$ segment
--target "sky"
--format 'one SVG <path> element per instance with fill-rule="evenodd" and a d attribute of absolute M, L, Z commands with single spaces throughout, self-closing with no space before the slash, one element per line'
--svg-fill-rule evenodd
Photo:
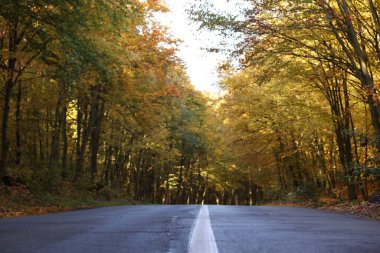
<path fill-rule="evenodd" d="M 163 0 L 171 11 L 157 16 L 158 20 L 164 25 L 168 27 L 173 37 L 183 41 L 179 47 L 178 55 L 182 60 L 186 67 L 188 76 L 195 87 L 198 90 L 210 93 L 218 93 L 219 90 L 217 84 L 219 79 L 218 78 L 217 68 L 219 63 L 227 59 L 227 56 L 221 53 L 210 53 L 203 49 L 208 46 L 217 45 L 223 38 L 215 33 L 213 33 L 206 31 L 197 31 L 198 25 L 188 20 L 188 15 L 186 12 L 186 8 L 194 1 L 190 0 Z M 234 1 L 227 2 L 226 0 L 210 0 L 219 11 L 229 11 L 234 10 Z"/>

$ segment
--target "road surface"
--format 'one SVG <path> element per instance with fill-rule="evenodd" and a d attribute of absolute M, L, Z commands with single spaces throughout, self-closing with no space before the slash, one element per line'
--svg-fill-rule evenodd
<path fill-rule="evenodd" d="M 52 252 L 56 253 L 65 252 L 128 252 L 135 253 L 154 252 L 173 253 L 178 252 L 201 253 L 232 252 L 289 252 L 294 253 L 303 252 L 372 252 L 376 253 L 380 252 L 380 222 L 374 222 L 360 219 L 347 215 L 342 215 L 302 208 L 281 207 L 213 206 L 127 206 L 123 207 L 113 207 L 84 210 L 37 216 L 0 219 L 0 252 Z"/>

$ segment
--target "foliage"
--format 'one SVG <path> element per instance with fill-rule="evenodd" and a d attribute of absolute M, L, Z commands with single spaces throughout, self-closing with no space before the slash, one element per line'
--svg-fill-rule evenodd
<path fill-rule="evenodd" d="M 379 7 L 376 1 L 277 1 L 245 1 L 248 5 L 240 15 L 233 16 L 215 11 L 209 1 L 196 1 L 189 12 L 193 20 L 199 23 L 201 28 L 220 32 L 228 37 L 240 37 L 243 41 L 238 44 L 232 56 L 238 57 L 240 65 L 234 70 L 234 61 L 223 65 L 220 70 L 224 76 L 222 83 L 227 95 L 222 100 L 223 119 L 228 126 L 235 163 L 242 171 L 246 167 L 254 168 L 255 173 L 252 179 L 273 196 L 283 196 L 284 192 L 294 192 L 312 199 L 318 193 L 342 197 L 341 185 L 346 185 L 347 189 L 345 195 L 352 200 L 359 198 L 367 199 L 369 188 L 376 187 L 379 145 L 376 141 L 379 135 L 378 80 L 378 47 Z"/>
<path fill-rule="evenodd" d="M 154 20 L 154 13 L 168 11 L 161 1 L 114 0 L 110 1 L 71 0 L 67 1 L 16 1 L 0 0 L 0 109 L 1 115 L 0 176 L 11 188 L 17 181 L 32 193 L 52 198 L 85 199 L 88 195 L 107 200 L 121 195 L 139 202 L 171 204 L 179 203 L 256 204 L 262 200 L 285 198 L 317 200 L 320 195 L 352 199 L 365 198 L 378 181 L 380 123 L 378 94 L 379 64 L 379 34 L 378 3 L 371 1 L 244 1 L 250 5 L 241 15 L 233 16 L 215 12 L 207 1 L 195 1 L 189 13 L 202 29 L 218 30 L 223 35 L 241 39 L 229 61 L 220 67 L 222 96 L 216 99 L 195 90 L 186 76 L 185 68 L 176 55 L 178 41 L 168 36 L 167 30 Z"/>
<path fill-rule="evenodd" d="M 227 152 L 222 143 L 225 130 L 211 99 L 194 89 L 187 78 L 184 67 L 175 54 L 178 41 L 168 36 L 165 28 L 155 21 L 154 12 L 168 11 L 161 1 L 90 1 L 84 0 L 62 1 L 4 1 L 0 13 L 0 29 L 1 101 L 2 125 L 0 175 L 5 185 L 13 187 L 16 180 L 33 195 L 46 196 L 42 201 L 52 202 L 63 199 L 83 201 L 88 197 L 109 200 L 122 196 L 140 202 L 163 203 L 190 203 L 215 202 L 225 196 L 224 202 L 232 202 L 236 186 L 245 194 L 245 180 L 229 171 L 233 164 L 220 158 Z"/>

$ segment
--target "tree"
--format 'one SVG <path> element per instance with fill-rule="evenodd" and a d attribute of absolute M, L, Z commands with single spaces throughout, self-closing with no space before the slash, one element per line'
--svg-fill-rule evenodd
<path fill-rule="evenodd" d="M 50 1 L 48 5 L 43 1 L 7 1 L 5 0 L 1 2 L 0 22 L 1 26 L 1 55 L 0 60 L 3 85 L 3 105 L 1 139 L 0 172 L 0 178 L 6 174 L 8 154 L 9 152 L 8 127 L 11 95 L 14 87 L 22 82 L 22 77 L 35 61 L 47 51 L 48 45 L 59 38 L 63 39 L 69 36 L 75 36 L 75 33 L 80 15 L 79 7 L 81 2 L 75 0 L 71 1 Z"/>

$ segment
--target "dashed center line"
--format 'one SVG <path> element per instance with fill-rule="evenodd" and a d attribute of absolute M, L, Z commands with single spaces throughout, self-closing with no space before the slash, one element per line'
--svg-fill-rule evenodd
<path fill-rule="evenodd" d="M 208 207 L 203 205 L 200 210 L 197 218 L 195 222 L 195 225 L 191 234 L 191 237 L 189 241 L 188 252 L 191 253 L 218 253 L 218 249 L 215 240 L 214 234 L 210 223 Z"/>

